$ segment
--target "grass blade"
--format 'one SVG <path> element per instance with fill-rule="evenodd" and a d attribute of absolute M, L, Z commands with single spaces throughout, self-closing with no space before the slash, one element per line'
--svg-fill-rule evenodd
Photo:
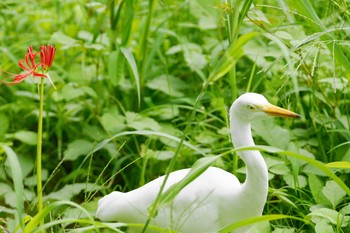
<path fill-rule="evenodd" d="M 24 206 L 24 190 L 23 179 L 22 170 L 19 161 L 15 152 L 9 147 L 7 145 L 1 144 L 1 145 L 3 149 L 7 155 L 7 157 L 9 164 L 14 185 L 14 190 L 16 194 L 16 224 L 21 226 L 22 230 L 24 226 L 23 220 Z"/>
<path fill-rule="evenodd" d="M 192 167 L 189 173 L 179 182 L 173 185 L 162 194 L 159 199 L 157 203 L 153 203 L 152 205 L 164 205 L 168 204 L 175 198 L 178 193 L 190 183 L 194 180 L 209 168 L 220 156 L 207 156 L 209 157 L 204 157 L 196 161 Z M 153 208 L 155 207 L 150 207 Z"/>
<path fill-rule="evenodd" d="M 93 218 L 89 212 L 81 206 L 73 202 L 69 201 L 57 201 L 47 206 L 41 211 L 34 216 L 25 227 L 23 232 L 26 233 L 32 233 L 40 231 L 44 228 L 47 227 L 47 224 L 43 225 L 38 228 L 38 226 L 42 220 L 54 210 L 60 207 L 65 205 L 74 207 L 82 211 L 88 218 L 91 224 L 95 222 Z M 99 230 L 95 228 L 97 231 Z"/>
<path fill-rule="evenodd" d="M 335 162 L 332 162 L 324 165 L 327 166 L 325 167 L 332 168 L 348 169 L 350 169 L 350 162 L 346 161 L 339 161 Z"/>
<path fill-rule="evenodd" d="M 225 52 L 223 56 L 218 62 L 212 71 L 209 75 L 207 82 L 210 84 L 214 83 L 230 71 L 234 66 L 238 60 L 243 54 L 243 50 L 242 48 L 247 42 L 251 40 L 259 34 L 258 32 L 252 32 L 242 35 L 233 45 L 232 43 L 226 52 Z"/>
<path fill-rule="evenodd" d="M 139 74 L 134 56 L 129 48 L 121 47 L 121 51 L 122 53 L 125 57 L 128 63 L 130 69 L 132 73 L 135 80 L 136 87 L 137 91 L 138 100 L 138 104 L 140 107 L 141 100 L 140 79 Z"/>
<path fill-rule="evenodd" d="M 264 221 L 269 221 L 283 219 L 288 219 L 286 218 L 298 220 L 308 223 L 306 221 L 300 218 L 295 217 L 287 215 L 277 214 L 275 215 L 267 215 L 255 217 L 236 222 L 220 230 L 219 233 L 227 233 L 231 232 L 236 229 L 252 224 Z"/>
<path fill-rule="evenodd" d="M 336 64 L 345 68 L 347 73 L 350 73 L 350 61 L 345 55 L 342 49 L 339 45 L 338 40 L 334 39 L 331 35 L 332 34 L 328 34 L 321 37 L 321 40 L 326 43 L 326 45 L 329 50 L 334 57 Z M 314 24 L 310 24 L 314 32 L 321 32 L 326 31 L 326 28 L 318 16 L 310 1 L 308 0 L 299 0 L 301 1 L 296 1 L 296 5 L 301 14 L 302 14 L 310 20 Z M 329 43 L 329 41 L 333 41 L 333 43 Z"/>

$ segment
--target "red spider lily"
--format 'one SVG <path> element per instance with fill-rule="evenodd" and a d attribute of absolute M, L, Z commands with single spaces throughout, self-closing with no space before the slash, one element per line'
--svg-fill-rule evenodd
<path fill-rule="evenodd" d="M 56 50 L 56 48 L 51 45 L 46 45 L 48 46 L 41 46 L 40 49 L 40 60 L 42 68 L 45 71 L 50 68 L 54 59 L 55 54 Z"/>
<path fill-rule="evenodd" d="M 17 84 L 21 82 L 25 79 L 30 76 L 36 77 L 40 77 L 42 78 L 47 77 L 46 72 L 46 70 L 50 68 L 52 64 L 56 50 L 53 46 L 49 45 L 47 46 L 41 46 L 40 53 L 40 63 L 35 63 L 35 59 L 38 53 L 34 53 L 33 50 L 32 46 L 29 46 L 27 50 L 27 54 L 25 55 L 24 59 L 19 60 L 18 64 L 20 68 L 27 72 L 24 73 L 18 74 L 11 74 L 15 76 L 13 82 L 2 82 L 8 85 L 13 85 Z M 38 67 L 42 66 L 42 72 L 38 71 Z"/>

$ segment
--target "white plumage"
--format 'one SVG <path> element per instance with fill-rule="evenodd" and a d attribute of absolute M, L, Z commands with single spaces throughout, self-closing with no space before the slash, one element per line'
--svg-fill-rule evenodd
<path fill-rule="evenodd" d="M 247 169 L 245 181 L 242 185 L 234 175 L 219 168 L 211 167 L 188 185 L 176 196 L 172 204 L 160 208 L 150 224 L 182 233 L 214 233 L 226 226 L 235 222 L 248 218 L 261 215 L 266 201 L 268 189 L 268 172 L 264 160 L 259 151 L 252 151 L 240 151 L 239 155 L 246 165 Z M 114 192 L 102 198 L 99 202 L 96 217 L 103 221 L 117 221 L 127 223 L 137 223 L 144 224 L 148 217 L 148 208 L 156 198 L 165 176 L 162 176 L 137 189 L 126 193 Z M 232 105 L 230 109 L 230 126 L 233 145 L 237 147 L 253 146 L 254 142 L 252 138 L 250 123 L 254 119 L 268 116 L 299 117 L 296 113 L 272 105 L 261 95 L 253 93 L 246 93 L 239 97 Z M 165 190 L 186 176 L 190 169 L 183 169 L 170 173 Z M 249 226 L 235 230 L 235 233 L 248 232 Z M 141 232 L 141 228 L 129 228 L 129 232 Z M 145 232 L 157 232 L 148 230 Z"/>

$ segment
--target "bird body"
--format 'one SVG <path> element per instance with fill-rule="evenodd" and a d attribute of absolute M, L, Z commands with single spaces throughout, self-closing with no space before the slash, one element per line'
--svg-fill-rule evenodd
<path fill-rule="evenodd" d="M 238 154 L 245 164 L 247 169 L 245 182 L 241 184 L 234 175 L 219 168 L 210 167 L 203 173 L 184 188 L 180 192 L 169 205 L 160 207 L 150 224 L 161 228 L 175 230 L 181 233 L 214 233 L 228 225 L 249 218 L 261 215 L 266 201 L 268 189 L 268 171 L 263 158 L 259 151 L 253 150 L 249 151 L 240 151 Z M 148 208 L 154 201 L 166 176 L 162 176 L 150 182 L 139 188 L 126 193 L 114 192 L 104 197 L 99 201 L 96 216 L 103 221 L 118 221 L 126 223 L 146 223 L 148 216 Z M 250 122 L 256 118 L 269 116 L 300 117 L 297 114 L 270 104 L 261 94 L 247 93 L 238 98 L 232 105 L 230 109 L 230 126 L 233 145 L 237 147 L 255 146 L 251 133 Z M 170 173 L 164 189 L 164 192 L 172 185 L 184 178 L 191 169 L 183 169 Z M 234 233 L 243 233 L 248 231 L 249 226 L 237 229 Z M 141 232 L 141 228 L 130 228 L 128 232 Z M 150 229 L 145 232 L 154 232 Z"/>
<path fill-rule="evenodd" d="M 242 202 L 243 198 L 246 194 L 241 192 L 242 188 L 237 178 L 232 174 L 216 167 L 209 167 L 206 171 L 182 190 L 175 198 L 173 202 L 170 206 L 161 207 L 158 211 L 157 216 L 150 224 L 164 228 L 170 228 L 182 233 L 206 232 L 211 233 L 217 232 L 220 228 L 234 222 L 253 216 L 261 214 L 263 207 L 260 200 L 247 200 L 247 202 Z M 161 185 L 164 179 L 164 175 L 139 188 L 126 193 L 118 192 L 113 192 L 102 199 L 103 201 L 99 203 L 99 209 L 97 217 L 106 221 L 115 221 L 117 218 L 119 222 L 133 223 L 142 223 L 146 222 L 148 215 L 147 208 L 151 205 L 159 191 Z M 186 176 L 190 169 L 183 169 L 171 173 L 166 184 L 165 191 L 173 184 L 178 182 Z M 200 222 L 201 224 L 192 225 L 193 222 Z M 140 228 L 133 230 L 140 233 Z M 247 213 L 247 209 L 252 211 Z M 256 210 L 259 205 L 259 210 Z"/>

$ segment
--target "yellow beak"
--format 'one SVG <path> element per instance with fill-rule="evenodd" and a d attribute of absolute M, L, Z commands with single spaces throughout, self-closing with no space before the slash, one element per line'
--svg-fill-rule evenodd
<path fill-rule="evenodd" d="M 263 111 L 268 114 L 273 116 L 284 117 L 298 118 L 302 117 L 298 114 L 293 112 L 279 107 L 271 104 L 268 104 L 270 105 L 264 106 Z"/>

